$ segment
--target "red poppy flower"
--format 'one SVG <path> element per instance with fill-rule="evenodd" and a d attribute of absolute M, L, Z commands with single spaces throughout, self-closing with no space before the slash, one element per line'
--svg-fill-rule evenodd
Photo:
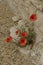
<path fill-rule="evenodd" d="M 17 35 L 19 31 L 17 29 L 15 33 L 17 34 L 15 35 Z"/>
<path fill-rule="evenodd" d="M 27 32 L 23 32 L 22 31 L 21 36 L 26 37 L 27 36 Z"/>
<path fill-rule="evenodd" d="M 20 39 L 19 43 L 21 47 L 22 46 L 25 46 L 27 42 L 27 39 Z"/>
<path fill-rule="evenodd" d="M 36 14 L 32 14 L 30 17 L 30 20 L 33 21 L 37 20 L 37 18 Z"/>
<path fill-rule="evenodd" d="M 12 39 L 12 37 L 10 35 L 6 40 L 6 42 L 10 42 Z"/>

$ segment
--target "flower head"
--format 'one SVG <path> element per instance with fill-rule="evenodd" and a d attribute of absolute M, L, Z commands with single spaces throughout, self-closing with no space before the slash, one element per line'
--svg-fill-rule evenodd
<path fill-rule="evenodd" d="M 19 31 L 17 29 L 15 33 L 17 34 L 15 35 L 17 35 Z"/>
<path fill-rule="evenodd" d="M 30 17 L 30 20 L 33 21 L 37 20 L 37 18 L 36 14 L 32 14 Z"/>
<path fill-rule="evenodd" d="M 6 42 L 10 42 L 12 39 L 12 37 L 10 35 L 6 40 Z"/>
<path fill-rule="evenodd" d="M 21 36 L 26 37 L 27 37 L 27 32 L 23 32 L 22 31 Z"/>
<path fill-rule="evenodd" d="M 27 39 L 23 39 L 21 38 L 19 42 L 20 46 L 25 46 L 27 42 Z"/>

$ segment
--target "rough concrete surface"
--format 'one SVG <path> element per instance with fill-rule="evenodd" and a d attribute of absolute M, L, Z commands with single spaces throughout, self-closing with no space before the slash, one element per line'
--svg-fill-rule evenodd
<path fill-rule="evenodd" d="M 0 0 L 0 65 L 43 65 L 43 0 L 39 0 L 41 1 L 37 0 L 36 1 L 34 0 Z M 26 19 L 27 20 L 29 16 L 30 16 L 33 12 L 34 14 L 37 9 L 37 13 L 38 19 L 35 24 L 36 34 L 37 32 L 36 43 L 34 45 L 33 49 L 31 51 L 28 55 L 23 54 L 20 52 L 19 52 L 18 48 L 14 42 L 12 41 L 9 43 L 5 42 L 5 40 L 10 34 L 10 30 L 9 32 L 10 27 L 14 26 L 15 21 L 14 20 L 13 22 L 14 18 L 12 20 L 12 17 L 17 16 L 17 20 L 18 18 L 21 19 Z"/>

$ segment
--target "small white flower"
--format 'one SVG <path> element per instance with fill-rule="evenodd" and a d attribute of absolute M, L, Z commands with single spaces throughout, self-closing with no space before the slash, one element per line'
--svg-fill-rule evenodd
<path fill-rule="evenodd" d="M 12 36 L 13 40 L 16 41 L 17 40 L 18 42 L 19 39 L 19 35 L 15 35 L 17 34 L 15 33 L 18 29 L 17 30 L 17 26 L 13 26 L 15 27 L 11 27 L 10 30 L 10 36 Z"/>
<path fill-rule="evenodd" d="M 19 28 L 24 25 L 23 19 L 22 21 L 21 19 L 18 23 L 18 26 Z"/>
<path fill-rule="evenodd" d="M 12 18 L 13 21 L 18 21 L 19 19 L 19 17 L 17 16 L 15 16 L 13 17 Z"/>

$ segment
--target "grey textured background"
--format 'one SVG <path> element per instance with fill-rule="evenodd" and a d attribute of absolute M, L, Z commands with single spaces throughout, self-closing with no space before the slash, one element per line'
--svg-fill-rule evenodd
<path fill-rule="evenodd" d="M 12 41 L 10 43 L 5 42 L 5 39 L 10 35 L 9 29 L 10 29 L 10 27 L 14 26 L 14 21 L 12 19 L 13 16 L 15 16 L 15 15 L 21 18 L 23 18 L 23 19 L 28 19 L 28 17 L 30 14 L 33 13 L 36 9 L 35 7 L 32 7 L 32 5 L 31 5 L 32 3 L 30 4 L 29 0 L 21 0 L 20 2 L 19 0 L 16 1 L 16 0 L 7 0 L 7 2 L 5 0 L 0 0 L 0 65 L 43 65 L 43 33 L 41 33 L 39 32 L 40 30 L 39 29 L 36 30 L 37 33 L 37 41 L 39 42 L 35 44 L 32 50 L 31 54 L 29 54 L 27 56 L 19 52 L 18 48 L 15 43 Z M 38 7 L 38 2 L 35 5 L 37 5 L 36 7 L 38 7 L 39 9 L 38 11 L 40 10 L 40 11 L 42 11 L 42 8 L 40 9 L 40 7 Z M 12 5 L 10 3 L 15 3 L 14 5 L 13 4 Z M 41 2 L 42 3 L 41 6 L 42 7 L 43 2 Z M 18 6 L 18 8 L 20 8 L 20 9 L 17 9 L 17 6 Z M 32 54 L 35 53 L 35 56 Z M 35 3 L 34 1 L 31 2 Z M 40 26 L 43 26 L 43 25 L 40 25 Z M 33 9 L 31 10 L 31 8 Z M 42 15 L 40 14 L 40 16 Z M 39 23 L 37 22 L 37 24 Z M 41 38 L 41 41 L 40 41 Z M 10 1 L 12 1 L 10 2 Z M 7 3 L 7 2 L 9 2 Z M 22 5 L 20 6 L 20 5 Z M 9 7 L 9 6 L 11 6 Z M 10 8 L 11 7 L 11 9 Z M 14 7 L 12 8 L 12 7 Z M 14 2 L 13 2 L 14 1 Z M 16 3 L 15 2 L 16 2 Z M 19 4 L 18 4 L 19 3 Z M 9 5 L 8 5 L 9 4 Z M 15 12 L 15 13 L 14 12 Z M 20 13 L 19 13 L 20 12 Z M 13 14 L 14 13 L 14 14 Z M 43 15 L 43 14 L 42 14 Z"/>

